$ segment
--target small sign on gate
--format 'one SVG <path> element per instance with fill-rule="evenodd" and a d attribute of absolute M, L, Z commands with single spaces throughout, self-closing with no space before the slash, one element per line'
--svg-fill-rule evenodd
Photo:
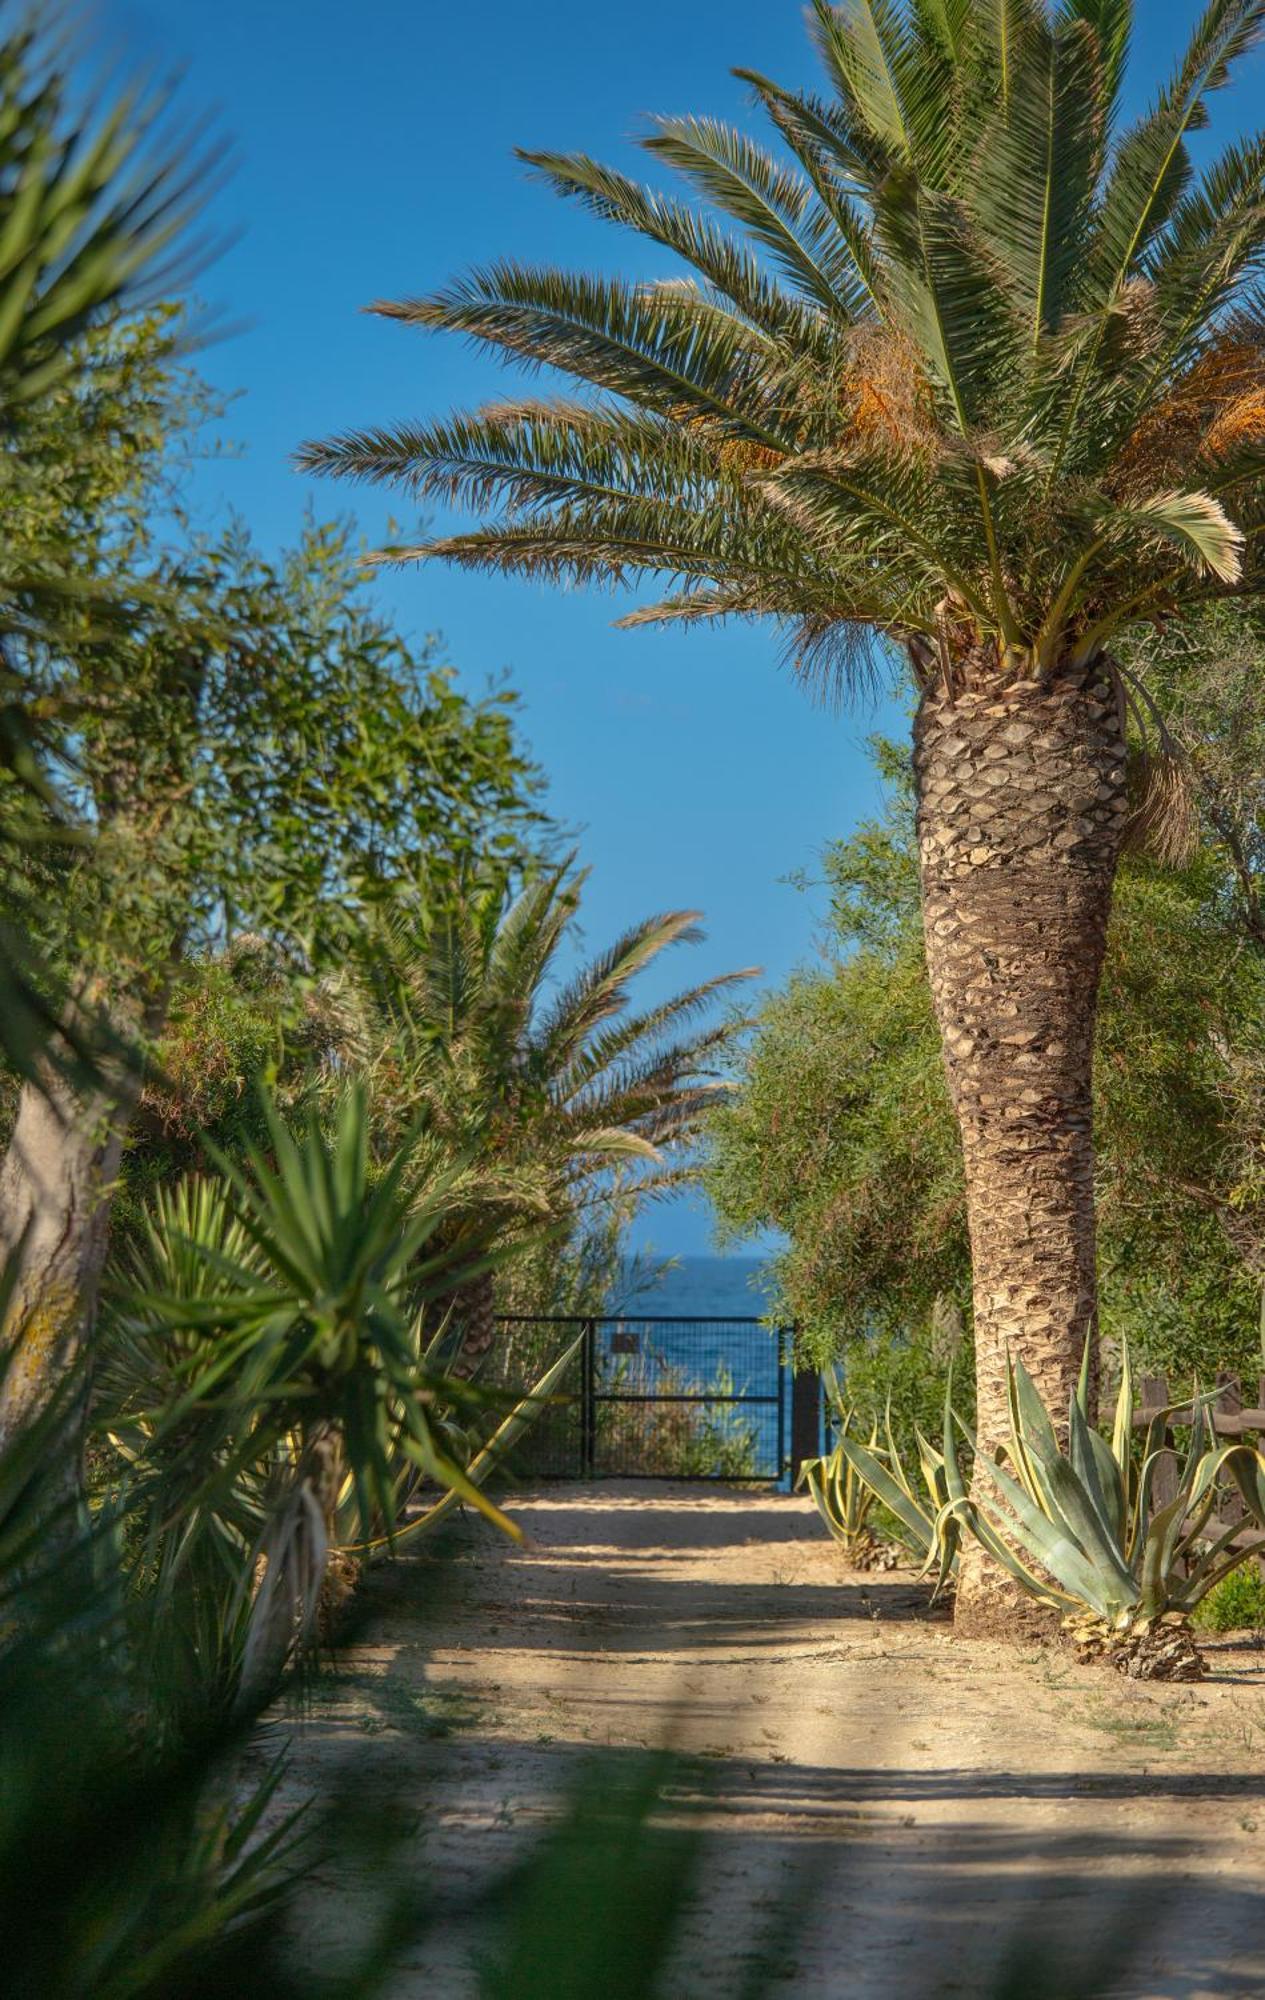
<path fill-rule="evenodd" d="M 640 1337 L 637 1333 L 621 1330 L 613 1333 L 609 1344 L 611 1353 L 616 1354 L 637 1355 L 640 1351 Z"/>

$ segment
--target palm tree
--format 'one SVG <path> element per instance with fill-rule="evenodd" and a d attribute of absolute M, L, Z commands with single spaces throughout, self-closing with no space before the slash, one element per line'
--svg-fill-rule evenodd
<path fill-rule="evenodd" d="M 644 144 L 702 203 L 655 192 L 583 156 L 524 155 L 554 189 L 683 259 L 686 274 L 637 284 L 502 262 L 431 296 L 376 308 L 410 325 L 455 331 L 517 363 L 575 377 L 583 393 L 501 402 L 469 415 L 348 435 L 306 449 L 305 464 L 471 505 L 482 524 L 393 553 L 491 571 L 611 584 L 666 577 L 671 594 L 633 609 L 625 624 L 769 617 L 799 672 L 847 688 L 871 660 L 875 634 L 900 653 L 919 696 L 913 748 L 929 973 L 965 1155 L 973 1259 L 981 1444 L 991 1451 L 1005 1436 L 1006 1348 L 1022 1358 L 1050 1407 L 1064 1408 L 1096 1308 L 1091 1087 L 1093 1021 L 1115 866 L 1130 815 L 1125 726 L 1147 703 L 1110 651 L 1117 633 L 1229 593 L 1259 592 L 1265 493 L 1265 305 L 1253 287 L 1265 244 L 1265 139 L 1229 147 L 1196 175 L 1186 142 L 1265 21 L 1264 0 L 1211 0 L 1169 84 L 1138 122 L 1121 129 L 1121 87 L 1131 32 L 1130 0 L 812 0 L 825 93 L 798 93 L 741 70 L 780 142 L 773 153 L 711 118 L 660 120 Z M 986 1573 L 974 1571 L 959 1594 L 962 1629 L 994 1629 L 1011 1615 Z"/>
<path fill-rule="evenodd" d="M 359 1035 L 380 1134 L 394 1141 L 421 1119 L 446 1156 L 470 1163 L 454 1191 L 453 1233 L 486 1239 L 490 1218 L 502 1243 L 522 1232 L 568 1231 L 591 1206 L 614 1200 L 622 1212 L 679 1184 L 689 1168 L 673 1158 L 697 1134 L 724 1083 L 710 1074 L 736 1023 L 701 1019 L 748 971 L 720 975 L 641 1009 L 631 1006 L 631 984 L 667 947 L 700 940 L 696 911 L 672 911 L 635 923 L 604 952 L 565 975 L 586 876 L 567 861 L 540 871 L 515 894 L 504 885 L 468 887 L 428 926 L 397 910 L 367 933 L 356 981 L 363 997 Z M 494 1341 L 495 1270 L 488 1268 L 460 1286 L 451 1300 L 465 1368 L 485 1357 Z"/>

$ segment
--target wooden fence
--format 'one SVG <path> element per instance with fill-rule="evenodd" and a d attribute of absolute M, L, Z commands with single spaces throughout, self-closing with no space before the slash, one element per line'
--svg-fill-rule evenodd
<path fill-rule="evenodd" d="M 1219 1439 L 1245 1439 L 1258 1444 L 1265 1433 L 1265 1374 L 1258 1379 L 1256 1406 L 1244 1406 L 1239 1377 L 1220 1372 L 1216 1378 L 1216 1398 L 1205 1406 L 1205 1420 Z M 1190 1424 L 1192 1412 L 1189 1404 L 1172 1410 L 1165 1436 L 1166 1451 L 1156 1467 L 1152 1491 L 1152 1509 L 1159 1510 L 1177 1496 L 1178 1464 L 1172 1426 Z M 1165 1376 L 1149 1376 L 1141 1379 L 1139 1400 L 1133 1419 L 1135 1427 L 1147 1428 L 1157 1411 L 1168 1408 L 1171 1398 Z M 1216 1519 L 1224 1529 L 1248 1518 L 1241 1496 L 1232 1489 L 1223 1496 Z M 1265 1570 L 1265 1537 L 1258 1529 L 1246 1528 L 1229 1547 L 1255 1549 Z"/>

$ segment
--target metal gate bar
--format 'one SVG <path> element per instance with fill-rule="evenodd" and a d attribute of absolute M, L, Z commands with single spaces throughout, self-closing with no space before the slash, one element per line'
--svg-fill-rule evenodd
<path fill-rule="evenodd" d="M 772 1328 L 755 1316 L 619 1315 L 501 1316 L 506 1389 L 527 1390 L 557 1353 L 559 1334 L 578 1329 L 580 1340 L 566 1386 L 519 1444 L 512 1461 L 520 1475 L 533 1477 L 660 1478 L 704 1482 L 728 1479 L 768 1485 L 784 1484 L 789 1473 L 788 1430 L 793 1455 L 797 1440 L 791 1327 Z"/>

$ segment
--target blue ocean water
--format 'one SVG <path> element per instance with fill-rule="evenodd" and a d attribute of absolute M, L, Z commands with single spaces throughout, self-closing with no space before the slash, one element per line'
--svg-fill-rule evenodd
<path fill-rule="evenodd" d="M 664 1271 L 651 1289 L 623 1298 L 613 1310 L 656 1315 L 760 1317 L 768 1311 L 771 1299 L 764 1260 L 753 1257 L 686 1256 L 677 1260 Z"/>
<path fill-rule="evenodd" d="M 747 1438 L 751 1473 L 777 1478 L 785 1446 L 788 1384 L 779 1360 L 785 1346 L 774 1329 L 757 1323 L 770 1308 L 771 1295 L 762 1259 L 694 1256 L 678 1259 L 649 1289 L 626 1292 L 613 1306 L 618 1318 L 597 1330 L 601 1378 L 605 1386 L 655 1393 L 665 1391 L 708 1400 L 695 1406 L 722 1449 L 725 1439 Z"/>

